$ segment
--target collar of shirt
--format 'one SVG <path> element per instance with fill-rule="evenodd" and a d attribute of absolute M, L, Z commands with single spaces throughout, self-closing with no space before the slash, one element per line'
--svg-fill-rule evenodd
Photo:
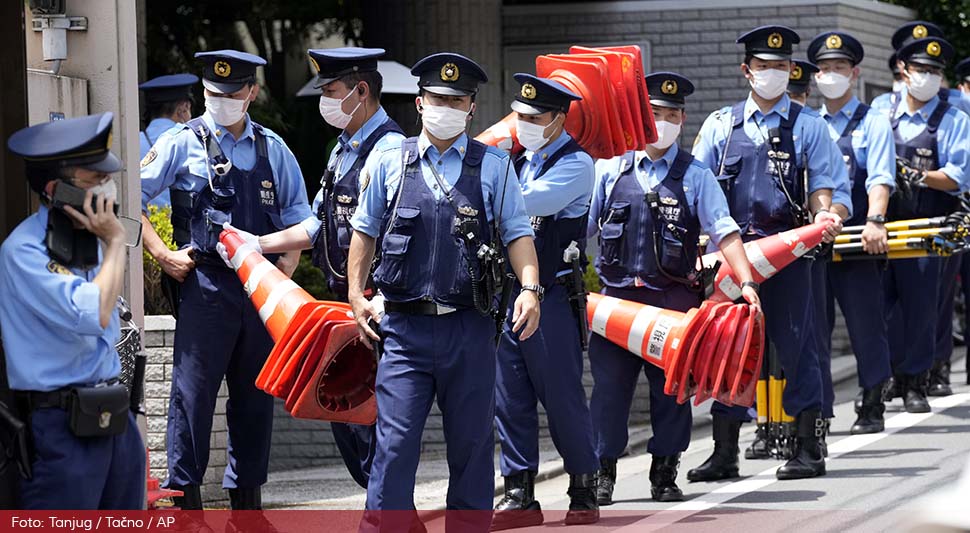
<path fill-rule="evenodd" d="M 657 160 L 653 160 L 647 155 L 646 151 L 635 151 L 634 164 L 636 168 L 649 173 L 651 170 L 658 175 L 665 175 L 668 168 L 671 168 L 673 162 L 679 150 L 677 143 L 673 143 L 663 156 Z"/>
<path fill-rule="evenodd" d="M 387 120 L 388 116 L 383 108 L 379 106 L 376 112 L 363 125 L 354 135 L 348 137 L 345 131 L 339 135 L 338 140 L 345 150 L 356 152 L 366 139 L 382 124 Z"/>
<path fill-rule="evenodd" d="M 526 151 L 525 155 L 530 167 L 537 166 L 550 157 L 566 144 L 572 137 L 564 131 L 554 140 L 535 152 L 530 151 Z"/>
<path fill-rule="evenodd" d="M 787 119 L 791 105 L 791 101 L 786 92 L 775 104 L 767 114 L 763 114 L 755 101 L 750 92 L 745 103 L 744 110 L 744 117 L 746 121 L 755 115 L 756 120 L 759 116 L 766 117 L 774 113 L 780 115 L 782 118 Z"/>
<path fill-rule="evenodd" d="M 222 127 L 217 125 L 216 124 L 207 110 L 202 116 L 204 122 L 211 132 L 213 132 L 220 141 L 222 140 L 224 135 L 228 134 L 229 137 L 233 136 Z M 255 134 L 252 127 L 252 123 L 247 113 L 245 116 L 245 126 L 241 138 L 236 140 L 237 142 L 242 139 L 247 138 L 251 140 L 255 140 Z"/>
<path fill-rule="evenodd" d="M 850 120 L 851 118 L 860 104 L 860 102 L 857 97 L 853 95 L 847 103 L 834 115 L 829 112 L 825 104 L 819 109 L 819 113 L 826 119 L 839 115 L 841 115 Z"/>
<path fill-rule="evenodd" d="M 939 103 L 939 96 L 935 95 L 932 99 L 928 101 L 919 109 L 911 113 L 905 96 L 905 94 L 897 107 L 896 112 L 893 118 L 898 118 L 905 114 L 913 118 L 920 116 L 924 122 L 928 121 L 930 116 L 936 108 Z"/>
<path fill-rule="evenodd" d="M 419 157 L 424 158 L 428 151 L 432 150 L 432 155 L 436 155 L 440 158 L 445 156 L 448 152 L 455 151 L 461 160 L 464 158 L 468 142 L 468 137 L 466 133 L 462 133 L 443 154 L 438 154 L 437 148 L 429 141 L 426 133 L 423 130 L 418 139 L 418 143 Z"/>

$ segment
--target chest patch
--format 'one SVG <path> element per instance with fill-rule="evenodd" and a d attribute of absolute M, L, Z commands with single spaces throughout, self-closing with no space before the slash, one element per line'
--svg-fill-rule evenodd
<path fill-rule="evenodd" d="M 272 181 L 268 180 L 264 180 L 260 183 L 261 187 L 259 193 L 261 205 L 268 206 L 272 206 L 276 205 L 275 190 L 274 190 Z"/>

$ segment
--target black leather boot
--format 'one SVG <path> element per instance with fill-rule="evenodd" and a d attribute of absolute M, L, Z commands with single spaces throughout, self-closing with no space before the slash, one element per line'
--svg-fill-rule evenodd
<path fill-rule="evenodd" d="M 228 489 L 230 500 L 230 508 L 233 510 L 262 510 L 261 499 L 261 491 L 259 486 L 254 488 L 242 488 Z"/>
<path fill-rule="evenodd" d="M 539 502 L 534 499 L 534 487 L 536 472 L 530 471 L 524 471 L 504 478 L 505 486 L 505 494 L 502 500 L 496 505 L 491 526 L 491 531 L 495 531 L 541 525 L 544 521 Z"/>
<path fill-rule="evenodd" d="M 591 524 L 599 521 L 600 514 L 596 496 L 597 478 L 594 473 L 578 475 L 570 475 L 570 485 L 567 493 L 570 498 L 570 504 L 564 522 L 567 525 Z"/>
<path fill-rule="evenodd" d="M 714 414 L 713 419 L 713 436 L 715 445 L 712 455 L 700 466 L 690 470 L 687 474 L 688 480 L 692 482 L 701 481 L 714 481 L 738 477 L 739 473 L 739 446 L 738 441 L 741 422 L 722 415 Z"/>
<path fill-rule="evenodd" d="M 914 376 L 903 376 L 904 394 L 904 406 L 907 413 L 927 413 L 931 411 L 926 395 L 926 373 Z"/>
<path fill-rule="evenodd" d="M 862 392 L 862 400 L 856 409 L 857 419 L 851 428 L 851 434 L 865 434 L 882 432 L 884 429 L 884 417 L 885 407 L 882 397 L 882 384 Z"/>
<path fill-rule="evenodd" d="M 938 360 L 934 364 L 930 371 L 928 383 L 927 394 L 934 397 L 948 396 L 952 394 L 950 382 L 950 361 Z"/>
<path fill-rule="evenodd" d="M 824 424 L 823 433 L 820 442 L 820 448 L 823 457 L 828 457 L 827 440 L 827 436 L 829 432 L 831 424 L 831 418 L 823 418 Z"/>
<path fill-rule="evenodd" d="M 168 488 L 175 490 L 183 491 L 183 496 L 172 498 L 174 506 L 186 511 L 199 510 L 203 510 L 201 491 L 199 485 L 191 485 L 179 486 L 173 485 Z"/>
<path fill-rule="evenodd" d="M 902 398 L 904 395 L 904 388 L 905 376 L 898 374 L 893 374 L 887 381 L 883 388 L 883 402 L 890 402 L 897 397 Z"/>
<path fill-rule="evenodd" d="M 776 477 L 781 480 L 809 478 L 825 475 L 825 460 L 822 453 L 821 443 L 825 430 L 825 422 L 818 409 L 804 411 L 797 416 L 797 430 L 794 457 L 776 471 Z"/>
<path fill-rule="evenodd" d="M 754 440 L 744 453 L 745 458 L 750 460 L 765 459 L 770 458 L 770 454 L 768 442 L 767 429 L 767 425 L 759 424 L 756 430 L 756 434 Z"/>
<path fill-rule="evenodd" d="M 677 472 L 680 461 L 680 453 L 667 457 L 653 456 L 650 471 L 649 477 L 651 484 L 651 495 L 653 500 L 661 502 L 683 501 L 683 493 L 676 484 Z"/>
<path fill-rule="evenodd" d="M 607 506 L 613 503 L 612 497 L 616 478 L 617 459 L 601 459 L 601 460 L 601 468 L 599 472 L 597 486 L 596 497 L 598 506 Z"/>

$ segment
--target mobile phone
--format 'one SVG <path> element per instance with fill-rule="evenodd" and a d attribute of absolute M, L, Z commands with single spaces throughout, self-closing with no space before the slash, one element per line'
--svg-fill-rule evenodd
<path fill-rule="evenodd" d="M 86 194 L 86 190 L 75 186 L 65 182 L 59 182 L 55 188 L 52 203 L 55 208 L 61 208 L 67 204 L 82 214 L 84 213 L 83 204 Z M 91 200 L 91 209 L 97 212 L 97 196 L 93 196 Z M 113 207 L 114 213 L 117 217 L 120 208 L 116 202 Z"/>

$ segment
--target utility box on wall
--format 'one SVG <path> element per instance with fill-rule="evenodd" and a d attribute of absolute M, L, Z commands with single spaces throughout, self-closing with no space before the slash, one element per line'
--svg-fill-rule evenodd
<path fill-rule="evenodd" d="M 88 81 L 83 79 L 57 75 L 45 71 L 34 69 L 27 69 L 28 101 L 28 121 L 30 125 L 34 125 L 54 120 L 83 116 L 88 114 Z"/>

